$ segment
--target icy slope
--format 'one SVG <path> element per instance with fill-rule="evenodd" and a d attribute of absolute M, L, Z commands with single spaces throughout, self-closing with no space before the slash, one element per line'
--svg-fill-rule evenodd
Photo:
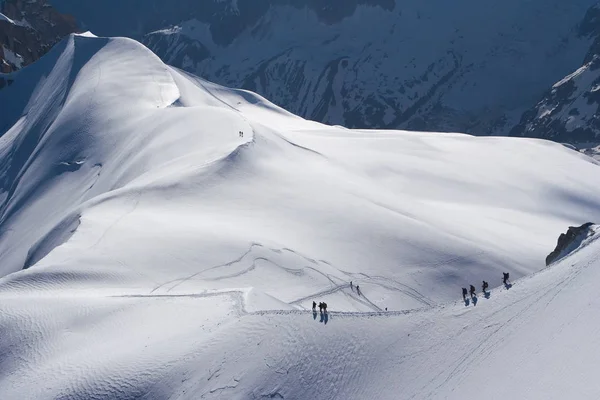
<path fill-rule="evenodd" d="M 287 113 L 251 92 L 223 88 L 166 66 L 148 50 L 133 40 L 71 36 L 38 62 L 20 71 L 13 85 L 0 92 L 0 184 L 2 204 L 0 214 L 0 398 L 253 398 L 382 398 L 451 396 L 450 388 L 474 384 L 464 372 L 471 361 L 488 367 L 478 354 L 487 348 L 486 336 L 507 324 L 517 311 L 524 314 L 515 327 L 533 319 L 521 301 L 536 292 L 541 302 L 553 294 L 554 277 L 570 273 L 568 267 L 552 269 L 547 281 L 496 293 L 473 309 L 456 304 L 437 308 L 434 304 L 456 298 L 464 284 L 489 280 L 494 287 L 505 269 L 515 278 L 538 270 L 563 227 L 600 218 L 600 196 L 596 190 L 600 169 L 593 160 L 555 143 L 528 139 L 479 138 L 458 134 L 354 131 L 310 122 Z M 307 310 L 313 300 L 329 302 L 330 319 L 320 325 Z M 498 336 L 512 341 L 509 327 Z M 349 287 L 350 281 L 361 286 L 361 294 Z M 460 331 L 464 341 L 450 341 Z M 379 314 L 385 307 L 398 313 Z M 474 360 L 460 358 L 473 353 Z"/>

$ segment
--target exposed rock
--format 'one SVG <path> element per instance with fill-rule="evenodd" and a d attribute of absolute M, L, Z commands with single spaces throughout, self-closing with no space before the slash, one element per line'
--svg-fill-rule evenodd
<path fill-rule="evenodd" d="M 546 266 L 561 258 L 562 258 L 577 248 L 582 241 L 594 233 L 594 231 L 590 228 L 595 224 L 589 222 L 577 227 L 569 227 L 566 233 L 562 233 L 559 237 L 557 245 L 553 252 L 550 253 L 546 258 Z"/>
<path fill-rule="evenodd" d="M 295 114 L 322 122 L 356 128 L 385 128 L 467 132 L 480 135 L 507 134 L 524 112 L 556 81 L 580 66 L 590 47 L 590 38 L 595 28 L 593 11 L 586 13 L 597 0 L 530 0 L 508 0 L 494 5 L 468 0 L 404 0 L 145 0 L 142 8 L 139 0 L 106 0 L 100 1 L 52 0 L 56 7 L 75 16 L 89 30 L 101 36 L 128 36 L 140 39 L 166 62 L 220 84 L 253 90 Z"/>
<path fill-rule="evenodd" d="M 510 134 L 514 136 L 535 137 L 573 144 L 582 144 L 584 148 L 600 143 L 600 5 L 596 5 L 589 10 L 579 27 L 578 36 L 594 40 L 584 60 L 584 65 L 552 86 L 535 106 L 522 115 L 520 123 L 513 128 Z"/>
<path fill-rule="evenodd" d="M 45 0 L 4 0 L 0 5 L 0 57 L 0 73 L 8 73 L 17 70 L 35 61 L 48 52 L 53 45 L 69 34 L 78 31 L 77 26 L 73 17 L 59 13 Z M 0 88 L 6 84 L 0 83 Z"/>
<path fill-rule="evenodd" d="M 512 130 L 511 135 L 515 136 L 534 137 L 575 144 L 584 143 L 600 143 L 600 55 L 594 57 L 591 61 L 554 85 L 551 89 L 536 106 L 524 114 L 519 125 Z"/>

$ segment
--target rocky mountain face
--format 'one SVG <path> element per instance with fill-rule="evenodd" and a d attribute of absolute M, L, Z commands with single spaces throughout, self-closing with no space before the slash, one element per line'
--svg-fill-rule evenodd
<path fill-rule="evenodd" d="M 583 240 L 595 234 L 595 230 L 593 228 L 594 225 L 591 221 L 578 227 L 569 227 L 566 233 L 561 233 L 558 239 L 555 249 L 547 256 L 545 261 L 547 266 L 559 259 L 567 255 L 572 251 L 578 248 Z"/>
<path fill-rule="evenodd" d="M 511 135 L 542 138 L 569 143 L 584 147 L 600 143 L 600 5 L 596 5 L 589 10 L 579 29 L 580 37 L 589 38 L 593 40 L 591 47 L 586 55 L 582 66 L 556 83 L 552 87 L 535 106 L 526 112 L 517 126 L 511 131 Z"/>
<path fill-rule="evenodd" d="M 68 34 L 77 31 L 77 25 L 73 17 L 59 13 L 45 0 L 2 0 L 0 4 L 0 73 L 8 73 L 17 70 L 37 60 L 48 51 L 55 44 Z M 0 77 L 0 88 L 11 81 L 7 78 Z"/>
<path fill-rule="evenodd" d="M 480 134 L 507 134 L 520 118 L 554 82 L 579 67 L 590 46 L 590 37 L 579 33 L 586 12 L 598 0 L 530 0 L 455 0 L 429 0 L 268 0 L 146 0 L 141 7 L 139 0 L 51 0 L 60 11 L 74 14 L 83 27 L 99 35 L 122 35 L 140 39 L 167 63 L 221 84 L 256 91 L 292 112 L 314 120 L 357 128 L 402 128 L 423 130 L 458 131 Z"/>
<path fill-rule="evenodd" d="M 254 90 L 294 113 L 313 120 L 356 128 L 391 128 L 466 132 L 480 135 L 520 133 L 533 113 L 530 109 L 551 85 L 578 68 L 585 58 L 585 71 L 596 71 L 593 55 L 599 44 L 592 45 L 599 25 L 595 19 L 597 0 L 529 0 L 446 1 L 395 0 L 154 0 L 64 0 L 50 0 L 60 12 L 74 15 L 82 28 L 99 35 L 132 37 L 141 40 L 167 63 L 221 84 Z M 568 84 L 559 92 L 577 91 Z M 541 134 L 528 128 L 527 136 Z M 590 86 L 587 99 L 595 93 Z"/>
<path fill-rule="evenodd" d="M 556 78 L 547 80 L 582 58 L 589 44 L 587 37 L 577 34 L 576 28 L 591 2 L 581 2 L 567 7 L 557 2 L 537 2 L 518 9 L 508 2 L 492 11 L 466 0 L 452 5 L 463 13 L 468 10 L 468 18 L 458 15 L 454 9 L 438 1 L 433 8 L 412 2 L 398 3 L 373 1 L 369 4 L 356 4 L 344 13 L 334 8 L 300 8 L 273 5 L 264 11 L 252 14 L 233 8 L 222 12 L 239 29 L 233 32 L 206 20 L 195 19 L 146 35 L 143 42 L 168 63 L 226 85 L 241 87 L 258 92 L 293 112 L 311 119 L 356 128 L 401 128 L 422 130 L 459 131 L 480 134 L 503 134 L 516 124 L 521 114 Z M 540 36 L 543 30 L 549 37 Z"/>

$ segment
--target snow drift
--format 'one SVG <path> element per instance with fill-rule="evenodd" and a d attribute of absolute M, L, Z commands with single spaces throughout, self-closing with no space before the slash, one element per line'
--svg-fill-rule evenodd
<path fill-rule="evenodd" d="M 539 140 L 471 137 L 467 135 L 384 131 L 354 131 L 303 120 L 246 91 L 224 88 L 169 67 L 134 40 L 77 35 L 69 37 L 41 60 L 16 74 L 14 84 L 0 92 L 0 200 L 0 355 L 0 397 L 5 398 L 341 398 L 456 397 L 505 364 L 488 369 L 488 357 L 502 357 L 494 343 L 516 339 L 515 327 L 525 324 L 553 291 L 560 276 L 572 274 L 564 262 L 509 292 L 497 290 L 477 309 L 459 304 L 435 305 L 459 297 L 460 287 L 486 279 L 495 286 L 505 269 L 515 278 L 539 270 L 557 235 L 566 226 L 600 218 L 600 196 L 594 188 L 600 177 L 600 168 L 592 159 L 554 143 Z M 322 320 L 308 311 L 313 300 L 326 300 L 333 312 Z M 510 350 L 517 354 L 534 339 L 528 336 Z M 361 287 L 361 296 L 349 286 L 350 280 Z M 452 343 L 459 331 L 469 337 Z M 557 328 L 553 317 L 546 328 Z M 470 365 L 482 366 L 472 375 Z M 493 393 L 510 393 L 511 387 Z"/>

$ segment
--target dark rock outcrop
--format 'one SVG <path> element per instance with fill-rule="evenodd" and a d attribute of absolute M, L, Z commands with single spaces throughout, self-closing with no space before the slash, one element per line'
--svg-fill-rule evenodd
<path fill-rule="evenodd" d="M 546 257 L 546 267 L 558 259 L 563 257 L 569 253 L 569 247 L 575 247 L 572 245 L 579 245 L 580 242 L 594 232 L 590 228 L 594 223 L 589 222 L 577 227 L 569 227 L 566 233 L 562 233 L 559 237 L 556 248 Z M 575 250 L 576 247 L 570 250 Z"/>
<path fill-rule="evenodd" d="M 0 18 L 0 73 L 9 73 L 19 69 L 37 60 L 46 53 L 59 41 L 69 34 L 79 31 L 73 17 L 59 13 L 45 0 L 6 0 L 0 3 L 0 11 L 6 18 Z M 4 81 L 0 84 L 0 88 L 11 82 Z"/>

